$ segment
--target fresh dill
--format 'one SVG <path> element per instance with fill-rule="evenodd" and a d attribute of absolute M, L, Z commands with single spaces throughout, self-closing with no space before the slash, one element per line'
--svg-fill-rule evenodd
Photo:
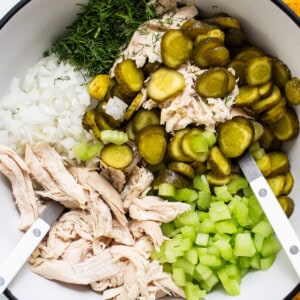
<path fill-rule="evenodd" d="M 53 43 L 50 49 L 45 52 L 45 56 L 55 52 L 60 60 L 67 61 L 78 69 L 86 69 L 90 77 L 100 73 L 108 73 L 116 57 L 120 54 L 120 50 L 123 45 L 128 43 L 133 33 L 140 25 L 146 21 L 156 17 L 155 13 L 148 5 L 148 1 L 144 0 L 90 0 L 87 5 L 80 5 L 82 11 L 70 28 L 70 33 L 64 38 Z"/>

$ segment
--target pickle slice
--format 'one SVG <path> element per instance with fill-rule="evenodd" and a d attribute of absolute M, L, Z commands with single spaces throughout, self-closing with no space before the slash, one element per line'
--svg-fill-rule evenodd
<path fill-rule="evenodd" d="M 182 188 L 189 187 L 191 184 L 189 180 L 185 177 L 178 173 L 168 169 L 164 169 L 164 170 L 159 171 L 158 175 L 154 178 L 154 186 L 156 187 L 163 183 L 169 183 L 173 185 L 174 185 L 175 188 Z"/>
<path fill-rule="evenodd" d="M 216 173 L 218 175 L 223 176 L 230 175 L 231 171 L 231 165 L 230 160 L 226 157 L 224 155 L 219 148 L 220 147 L 215 146 L 211 148 L 209 154 L 208 161 L 210 164 L 212 172 Z"/>
<path fill-rule="evenodd" d="M 245 87 L 240 87 L 239 92 L 239 93 L 235 99 L 235 105 L 238 106 L 249 106 L 253 104 L 259 100 L 260 98 L 259 91 L 257 87 L 253 86 L 243 86 Z"/>
<path fill-rule="evenodd" d="M 271 171 L 270 176 L 280 175 L 285 173 L 289 171 L 290 169 L 290 163 L 287 154 L 283 152 L 279 151 L 269 152 L 268 154 L 271 160 Z"/>
<path fill-rule="evenodd" d="M 178 130 L 173 137 L 169 142 L 168 147 L 168 153 L 171 158 L 176 161 L 187 162 L 191 162 L 192 160 L 192 158 L 186 155 L 183 151 L 181 145 L 183 136 L 191 130 L 187 128 L 184 129 Z"/>
<path fill-rule="evenodd" d="M 265 125 L 264 124 L 264 129 L 263 134 L 259 140 L 260 146 L 266 150 L 270 149 L 270 146 L 271 148 L 273 141 L 274 143 L 275 138 L 274 133 L 273 135 L 272 131 L 269 126 Z"/>
<path fill-rule="evenodd" d="M 281 175 L 276 176 L 268 177 L 267 180 L 275 196 L 278 197 L 281 193 L 284 187 L 285 183 L 285 176 Z"/>
<path fill-rule="evenodd" d="M 87 110 L 83 116 L 82 120 L 82 124 L 83 128 L 87 130 L 87 131 L 92 130 L 94 137 L 99 140 L 101 139 L 101 131 L 98 127 L 95 120 L 95 110 Z"/>
<path fill-rule="evenodd" d="M 142 129 L 148 126 L 153 125 L 159 125 L 160 123 L 159 115 L 154 111 L 152 109 L 151 111 L 143 109 L 140 109 L 135 115 L 133 118 L 133 128 L 136 133 L 140 131 Z"/>
<path fill-rule="evenodd" d="M 245 71 L 245 65 L 246 67 L 245 61 L 244 61 L 240 59 L 234 59 L 230 61 L 228 65 L 228 68 L 233 68 L 236 74 L 236 76 L 239 80 L 238 79 L 238 84 L 239 86 L 243 86 L 246 84 Z"/>
<path fill-rule="evenodd" d="M 192 51 L 193 47 L 193 43 L 191 39 L 186 36 L 181 30 L 172 29 L 165 32 L 162 38 L 161 43 L 161 55 L 163 63 L 167 66 L 171 68 L 178 68 L 190 58 Z"/>
<path fill-rule="evenodd" d="M 274 84 L 273 89 L 271 95 L 265 98 L 259 99 L 261 100 L 257 102 L 252 105 L 251 106 L 251 110 L 252 110 L 257 113 L 260 113 L 267 110 L 271 108 L 279 102 L 281 98 L 281 93 L 279 88 L 275 85 Z"/>
<path fill-rule="evenodd" d="M 206 71 L 200 75 L 196 83 L 195 89 L 199 95 L 204 97 L 221 98 L 225 97 L 228 93 L 228 85 L 229 79 L 227 70 L 222 68 L 217 68 Z"/>
<path fill-rule="evenodd" d="M 88 92 L 90 95 L 92 97 L 98 100 L 102 100 L 105 96 L 107 93 L 109 89 L 111 80 L 108 74 L 100 74 L 98 75 L 97 75 L 89 82 L 88 87 Z"/>
<path fill-rule="evenodd" d="M 193 179 L 195 176 L 195 170 L 188 164 L 181 162 L 171 162 L 168 166 L 169 169 L 173 171 L 181 174 L 191 179 Z"/>
<path fill-rule="evenodd" d="M 271 159 L 268 154 L 264 154 L 262 157 L 257 160 L 256 161 L 257 165 L 261 171 L 262 173 L 265 177 L 269 176 L 272 170 L 271 167 Z"/>
<path fill-rule="evenodd" d="M 247 48 L 243 48 L 235 57 L 235 59 L 239 59 L 245 61 L 245 62 L 253 58 L 258 57 L 259 57 L 263 56 L 263 52 L 259 49 L 255 47 L 245 47 Z"/>
<path fill-rule="evenodd" d="M 285 93 L 288 101 L 293 105 L 295 105 L 300 104 L 300 79 L 296 77 L 293 77 L 293 78 L 285 83 Z"/>
<path fill-rule="evenodd" d="M 210 24 L 208 24 L 202 21 L 193 19 L 189 19 L 182 24 L 181 29 L 184 33 L 187 36 L 192 39 L 195 39 L 197 35 L 201 34 L 205 34 L 209 31 L 214 29 L 218 29 L 218 26 Z"/>
<path fill-rule="evenodd" d="M 159 102 L 163 102 L 169 98 L 177 95 L 183 91 L 185 87 L 185 81 L 184 76 L 180 73 L 174 70 L 162 67 L 161 67 L 150 75 L 150 79 L 148 85 L 147 91 L 149 97 L 155 101 Z"/>
<path fill-rule="evenodd" d="M 222 28 L 233 28 L 239 30 L 241 28 L 239 20 L 230 16 L 226 15 L 217 15 L 205 20 L 205 22 L 212 24 L 214 24 L 219 26 Z"/>
<path fill-rule="evenodd" d="M 231 177 L 230 175 L 224 176 L 213 173 L 215 172 L 210 171 L 205 174 L 207 180 L 210 185 L 215 186 L 220 186 L 225 185 L 229 183 L 231 179 Z"/>
<path fill-rule="evenodd" d="M 133 152 L 131 148 L 131 147 L 125 144 L 122 145 L 108 144 L 102 150 L 100 154 L 100 159 L 107 165 L 114 168 L 119 169 L 123 169 L 130 165 L 133 159 Z"/>
<path fill-rule="evenodd" d="M 299 133 L 299 122 L 298 117 L 294 109 L 290 107 L 287 107 L 285 113 L 282 118 L 281 118 L 277 121 L 271 124 L 270 123 L 270 128 L 275 137 L 280 141 L 287 141 L 292 139 L 296 137 Z"/>
<path fill-rule="evenodd" d="M 281 193 L 283 195 L 287 195 L 292 191 L 294 184 L 294 178 L 291 172 L 289 171 L 284 174 L 285 178 L 285 184 L 283 189 Z"/>
<path fill-rule="evenodd" d="M 250 121 L 252 125 L 254 131 L 253 142 L 256 142 L 260 140 L 264 133 L 264 126 L 260 123 L 256 121 L 251 119 Z"/>
<path fill-rule="evenodd" d="M 214 30 L 210 30 L 206 33 L 200 34 L 198 34 L 195 39 L 195 44 L 196 46 L 199 42 L 208 38 L 213 38 L 217 39 L 221 42 L 224 43 L 225 39 L 225 35 L 223 31 L 219 29 L 212 29 Z"/>
<path fill-rule="evenodd" d="M 116 65 L 115 70 L 115 76 L 117 81 L 122 88 L 125 94 L 129 94 L 130 95 L 133 93 L 139 92 L 143 86 L 144 79 L 144 75 L 142 70 L 136 67 L 135 61 L 134 61 L 130 59 L 126 59 Z"/>
<path fill-rule="evenodd" d="M 241 47 L 244 41 L 244 36 L 242 31 L 238 29 L 234 28 L 230 28 L 226 30 L 225 35 L 225 44 L 231 47 Z"/>
<path fill-rule="evenodd" d="M 127 109 L 124 115 L 124 119 L 127 121 L 132 117 L 136 110 L 137 111 L 141 105 L 142 99 L 143 99 L 143 95 L 142 93 L 138 93 L 132 101 L 130 105 Z"/>
<path fill-rule="evenodd" d="M 257 57 L 247 61 L 246 66 L 245 72 L 246 80 L 249 85 L 260 85 L 265 83 L 271 80 L 272 78 L 272 60 L 268 57 L 264 56 L 262 57 Z"/>
<path fill-rule="evenodd" d="M 264 112 L 259 118 L 262 123 L 266 124 L 270 124 L 275 122 L 282 118 L 285 113 L 286 109 L 286 101 L 284 97 L 281 97 L 280 101 L 275 105 L 271 108 Z"/>
<path fill-rule="evenodd" d="M 273 79 L 274 83 L 280 87 L 283 87 L 288 80 L 290 80 L 291 76 L 291 73 L 289 69 L 286 64 L 277 58 L 273 57 L 275 58 L 272 58 L 272 63 L 273 71 L 272 69 L 273 75 Z"/>
<path fill-rule="evenodd" d="M 148 164 L 154 165 L 159 164 L 163 160 L 166 150 L 167 146 L 167 142 L 165 137 L 159 134 L 152 134 L 148 135 L 142 136 L 139 137 L 137 146 L 140 154 Z"/>
<path fill-rule="evenodd" d="M 253 139 L 253 127 L 249 121 L 250 125 L 245 123 L 234 120 L 228 120 L 220 124 L 217 128 L 217 138 L 218 144 L 221 150 L 225 156 L 229 158 L 233 158 L 241 156 L 251 143 Z"/>
<path fill-rule="evenodd" d="M 228 74 L 228 86 L 227 93 L 230 94 L 233 90 L 236 84 L 236 79 L 234 75 L 229 71 L 227 72 Z"/>
<path fill-rule="evenodd" d="M 279 202 L 286 215 L 288 218 L 293 214 L 295 205 L 293 199 L 289 197 L 285 196 L 279 196 L 278 199 Z"/>
<path fill-rule="evenodd" d="M 273 82 L 271 81 L 268 82 L 262 85 L 258 86 L 259 93 L 261 98 L 266 98 L 266 97 L 270 96 L 271 92 L 272 94 L 273 88 Z"/>

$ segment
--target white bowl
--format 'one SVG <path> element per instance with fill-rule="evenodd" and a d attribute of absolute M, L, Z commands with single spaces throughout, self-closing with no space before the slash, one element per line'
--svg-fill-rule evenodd
<path fill-rule="evenodd" d="M 65 1 L 57 0 L 23 0 L 1 20 L 0 41 L 0 56 L 1 60 L 0 79 L 0 96 L 5 93 L 13 76 L 22 77 L 27 69 L 32 66 L 42 57 L 44 50 L 48 48 L 53 41 L 66 33 L 65 27 L 71 24 L 78 11 L 77 3 L 86 1 L 72 0 Z M 299 22 L 293 20 L 275 3 L 269 0 L 242 1 L 238 0 L 203 0 L 195 1 L 203 12 L 209 14 L 224 11 L 239 18 L 248 38 L 267 52 L 282 59 L 290 68 L 294 76 L 300 77 L 300 35 Z M 281 300 L 298 284 L 298 279 L 285 254 L 281 250 L 275 263 L 268 271 L 258 272 L 252 272 L 245 277 L 242 282 L 241 295 L 233 298 L 237 300 L 261 299 Z M 42 300 L 63 299 L 81 300 L 86 299 L 99 299 L 99 295 L 86 288 L 49 281 L 32 273 L 29 265 L 26 265 L 10 285 L 10 289 L 18 299 L 27 300 L 44 299 Z M 0 214 L 0 235 L 1 239 L 0 256 L 2 262 L 23 234 L 18 229 L 18 213 L 14 204 L 9 184 L 4 177 L 0 176 L 1 205 Z M 296 182 L 292 195 L 296 203 L 296 208 L 290 220 L 296 231 L 300 232 L 300 203 L 296 201 L 300 196 L 300 162 L 298 153 L 300 153 L 300 138 L 288 144 L 292 170 Z M 208 294 L 207 299 L 233 299 L 222 291 L 218 291 Z"/>

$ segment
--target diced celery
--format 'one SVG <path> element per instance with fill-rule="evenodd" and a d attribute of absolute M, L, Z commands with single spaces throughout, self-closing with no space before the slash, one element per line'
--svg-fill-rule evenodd
<path fill-rule="evenodd" d="M 260 263 L 260 268 L 261 270 L 265 270 L 271 267 L 274 262 L 276 258 L 276 255 L 272 255 L 267 257 L 261 258 Z"/>
<path fill-rule="evenodd" d="M 196 226 L 196 228 L 197 232 L 204 233 L 215 233 L 216 231 L 215 222 L 210 219 L 205 219 L 200 223 Z"/>
<path fill-rule="evenodd" d="M 240 270 L 237 264 L 226 264 L 224 268 L 226 273 L 229 278 L 229 279 L 233 279 L 237 280 L 240 285 L 241 281 L 241 277 Z"/>
<path fill-rule="evenodd" d="M 226 261 L 230 261 L 233 257 L 233 251 L 229 241 L 227 239 L 223 238 L 221 239 L 220 237 L 220 239 L 214 242 L 214 244 L 216 248 L 219 252 L 222 258 L 226 260 Z"/>
<path fill-rule="evenodd" d="M 174 198 L 175 196 L 176 190 L 174 185 L 169 183 L 161 183 L 158 188 L 158 195 L 162 197 Z"/>
<path fill-rule="evenodd" d="M 208 292 L 210 292 L 212 289 L 219 281 L 218 277 L 213 273 L 210 277 L 200 283 L 201 288 Z"/>
<path fill-rule="evenodd" d="M 199 247 L 197 248 L 198 256 L 198 257 L 202 257 L 201 256 L 208 253 L 207 248 L 208 247 Z"/>
<path fill-rule="evenodd" d="M 216 229 L 218 233 L 225 233 L 232 234 L 237 232 L 237 228 L 235 224 L 230 220 L 223 220 L 225 221 L 220 221 L 215 223 Z"/>
<path fill-rule="evenodd" d="M 199 300 L 203 299 L 206 294 L 207 293 L 203 290 L 201 290 L 199 286 L 190 282 L 186 282 L 186 284 L 184 288 L 186 299 L 187 300 Z"/>
<path fill-rule="evenodd" d="M 172 273 L 172 264 L 168 263 L 164 263 L 163 266 L 163 271 L 168 273 Z"/>
<path fill-rule="evenodd" d="M 186 252 L 185 251 L 184 257 L 185 259 L 195 265 L 198 263 L 198 252 L 196 247 L 194 247 L 192 248 Z"/>
<path fill-rule="evenodd" d="M 197 208 L 201 210 L 208 210 L 212 197 L 210 192 L 204 191 L 199 191 L 198 194 L 198 199 L 196 203 L 197 204 Z"/>
<path fill-rule="evenodd" d="M 213 271 L 206 265 L 204 265 L 200 263 L 195 267 L 194 275 L 195 279 L 199 281 L 203 280 L 207 280 L 213 273 Z"/>
<path fill-rule="evenodd" d="M 253 241 L 249 232 L 244 232 L 242 233 L 237 233 L 234 240 L 234 245 L 233 252 L 234 250 L 234 255 L 239 256 L 244 256 L 249 257 L 253 256 L 256 252 L 256 249 Z"/>
<path fill-rule="evenodd" d="M 91 145 L 87 143 L 83 142 L 84 143 L 80 143 L 73 146 L 72 150 L 75 156 L 78 160 L 85 161 L 89 160 L 93 158 L 98 154 L 99 154 L 102 149 L 104 146 L 101 142 L 97 142 L 92 145 Z"/>
<path fill-rule="evenodd" d="M 162 223 L 161 226 L 162 231 L 165 236 L 170 237 L 172 236 L 172 234 L 176 228 L 175 229 L 175 225 L 171 222 L 169 223 Z"/>
<path fill-rule="evenodd" d="M 261 251 L 262 256 L 265 257 L 273 255 L 277 253 L 281 248 L 281 246 L 276 236 L 272 236 L 265 239 L 264 238 L 263 245 Z"/>
<path fill-rule="evenodd" d="M 194 201 L 198 199 L 198 194 L 195 190 L 187 188 L 176 189 L 175 199 L 178 201 L 184 202 L 188 202 L 189 203 Z"/>
<path fill-rule="evenodd" d="M 232 195 L 231 194 L 228 190 L 226 185 L 222 185 L 224 186 L 218 186 L 214 187 L 214 192 L 216 196 L 218 201 L 228 202 L 229 201 L 232 199 Z"/>
<path fill-rule="evenodd" d="M 186 278 L 185 273 L 183 269 L 178 267 L 173 267 L 172 274 L 173 279 L 174 281 L 177 286 L 181 287 L 185 286 L 186 282 Z"/>
<path fill-rule="evenodd" d="M 206 130 L 202 132 L 202 136 L 206 139 L 209 147 L 210 148 L 215 145 L 217 138 L 216 140 L 216 136 L 214 132 L 215 131 L 210 130 Z"/>
<path fill-rule="evenodd" d="M 253 241 L 257 251 L 260 252 L 261 252 L 262 246 L 263 246 L 263 242 L 265 238 L 264 236 L 258 233 L 256 233 L 255 235 L 254 233 Z"/>
<path fill-rule="evenodd" d="M 250 220 L 248 212 L 249 212 L 248 206 L 242 201 L 236 201 L 234 204 L 234 206 L 233 213 L 239 224 L 244 227 L 249 225 L 250 224 Z"/>
<path fill-rule="evenodd" d="M 267 220 L 263 220 L 261 221 L 253 227 L 252 232 L 260 234 L 265 237 L 267 238 L 268 237 L 274 232 L 272 227 L 268 221 Z"/>
<path fill-rule="evenodd" d="M 190 225 L 197 224 L 199 221 L 197 212 L 193 211 L 186 211 L 176 218 L 174 221 L 175 226 L 178 227 L 185 225 Z"/>
<path fill-rule="evenodd" d="M 227 190 L 232 194 L 236 194 L 239 190 L 247 188 L 249 185 L 247 180 L 243 177 L 237 177 L 230 181 L 227 186 Z"/>
<path fill-rule="evenodd" d="M 195 226 L 190 225 L 187 225 L 180 227 L 182 235 L 182 237 L 187 238 L 188 238 L 193 241 L 195 241 L 197 233 L 195 227 Z"/>
<path fill-rule="evenodd" d="M 218 268 L 222 266 L 223 262 L 219 256 L 215 254 L 204 254 L 198 258 L 200 263 L 210 267 L 213 268 Z"/>
<path fill-rule="evenodd" d="M 219 278 L 226 292 L 230 295 L 239 295 L 240 293 L 240 288 L 238 280 L 234 279 L 230 279 L 227 273 L 225 267 L 217 272 Z"/>
<path fill-rule="evenodd" d="M 249 201 L 248 203 L 249 213 L 248 211 L 249 217 L 254 224 L 258 223 L 261 219 L 263 215 L 263 211 L 255 196 L 253 195 L 248 197 Z"/>
<path fill-rule="evenodd" d="M 179 259 L 178 257 L 175 263 L 174 261 L 173 268 L 180 268 L 184 270 L 184 272 L 192 276 L 194 272 L 195 267 L 196 266 L 187 260 L 183 258 L 179 257 Z"/>
<path fill-rule="evenodd" d="M 208 212 L 200 211 L 198 211 L 198 215 L 199 221 L 200 222 L 204 221 L 205 219 L 209 219 L 209 215 Z"/>
<path fill-rule="evenodd" d="M 216 222 L 217 221 L 229 219 L 231 218 L 231 214 L 229 209 L 227 205 L 225 203 L 221 202 L 213 202 L 210 204 L 209 213 L 210 217 L 212 221 Z"/>
<path fill-rule="evenodd" d="M 206 175 L 200 175 L 202 176 L 197 175 L 199 176 L 195 176 L 193 180 L 193 185 L 195 189 L 202 191 L 210 192 L 210 187 L 208 182 L 205 176 Z"/>
<path fill-rule="evenodd" d="M 196 237 L 195 244 L 199 246 L 207 246 L 208 244 L 209 238 L 209 234 L 205 233 L 198 233 Z"/>
<path fill-rule="evenodd" d="M 239 262 L 240 268 L 243 269 L 248 269 L 251 265 L 251 259 L 250 257 L 240 256 L 238 260 Z"/>
<path fill-rule="evenodd" d="M 204 153 L 208 152 L 209 148 L 209 145 L 207 139 L 201 134 L 199 134 L 195 136 L 192 138 L 191 144 L 191 150 L 197 153 Z"/>
<path fill-rule="evenodd" d="M 252 258 L 251 256 L 250 262 L 250 266 L 254 269 L 260 269 L 260 258 L 261 258 L 259 253 L 257 252 Z"/>

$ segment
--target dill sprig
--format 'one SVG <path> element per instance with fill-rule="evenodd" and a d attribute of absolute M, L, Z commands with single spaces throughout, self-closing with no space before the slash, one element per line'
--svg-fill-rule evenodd
<path fill-rule="evenodd" d="M 80 5 L 82 10 L 75 21 L 70 27 L 70 33 L 64 38 L 53 43 L 50 49 L 45 52 L 45 56 L 53 53 L 57 55 L 60 60 L 69 62 L 77 69 L 86 69 L 90 77 L 100 73 L 108 73 L 114 61 L 120 52 L 122 46 L 128 43 L 133 33 L 140 25 L 146 21 L 156 17 L 155 13 L 148 5 L 146 0 L 90 0 L 88 4 L 84 5 Z"/>

